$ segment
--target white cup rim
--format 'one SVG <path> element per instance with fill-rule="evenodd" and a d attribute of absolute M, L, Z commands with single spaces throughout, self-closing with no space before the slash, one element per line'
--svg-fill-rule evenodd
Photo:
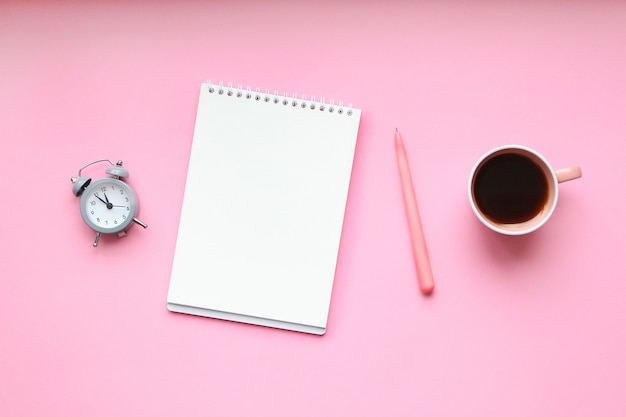
<path fill-rule="evenodd" d="M 472 169 L 468 182 L 468 195 L 471 207 L 477 218 L 486 226 L 490 229 L 496 232 L 507 235 L 521 235 L 528 234 L 535 231 L 541 227 L 547 222 L 554 212 L 558 201 L 558 191 L 559 193 L 558 180 L 555 171 L 546 159 L 538 152 L 526 146 L 514 144 L 510 144 L 494 148 L 486 152 L 477 160 Z M 475 176 L 478 169 L 487 159 L 493 155 L 508 150 L 518 150 L 532 155 L 544 165 L 544 171 L 547 175 L 547 179 L 552 182 L 554 192 L 552 193 L 551 204 L 541 214 L 542 218 L 540 221 L 536 221 L 537 216 L 529 221 L 515 224 L 508 225 L 499 224 L 489 220 L 483 214 L 477 207 L 473 194 L 473 185 Z"/>

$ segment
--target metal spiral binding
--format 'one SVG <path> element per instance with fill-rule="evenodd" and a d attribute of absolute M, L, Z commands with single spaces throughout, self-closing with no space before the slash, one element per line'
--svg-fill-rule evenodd
<path fill-rule="evenodd" d="M 335 113 L 339 115 L 345 114 L 349 116 L 353 115 L 352 105 L 344 106 L 343 101 L 339 101 L 339 104 L 335 104 L 332 98 L 327 104 L 323 96 L 318 101 L 314 95 L 309 99 L 304 95 L 298 99 L 295 93 L 290 96 L 285 91 L 281 96 L 276 89 L 272 94 L 268 88 L 263 93 L 257 88 L 253 91 L 249 86 L 244 89 L 240 83 L 236 87 L 230 82 L 225 86 L 222 80 L 217 86 L 213 84 L 208 79 L 207 84 L 209 92 L 236 98 L 255 99 L 253 100 L 267 103 L 280 104 L 284 106 L 299 107 L 303 109 L 317 110 L 322 112 Z"/>

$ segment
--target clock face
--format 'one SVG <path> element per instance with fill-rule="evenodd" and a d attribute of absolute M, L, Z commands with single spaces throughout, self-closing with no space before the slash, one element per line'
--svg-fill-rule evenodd
<path fill-rule="evenodd" d="M 137 209 L 137 201 L 131 188 L 125 183 L 119 180 L 111 178 L 106 178 L 92 182 L 82 194 L 80 206 L 81 214 L 85 222 L 93 229 L 98 232 L 108 234 L 121 232 L 128 228 L 132 223 Z"/>

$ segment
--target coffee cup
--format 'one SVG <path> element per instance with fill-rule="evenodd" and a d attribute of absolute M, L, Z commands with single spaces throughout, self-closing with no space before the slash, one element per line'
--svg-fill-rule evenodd
<path fill-rule="evenodd" d="M 545 224 L 554 212 L 558 199 L 558 184 L 582 177 L 580 166 L 574 166 L 563 169 L 554 170 L 543 156 L 528 147 L 517 145 L 508 145 L 493 149 L 482 156 L 473 167 L 469 180 L 468 189 L 470 204 L 478 219 L 491 230 L 507 235 L 521 235 L 533 232 Z"/>

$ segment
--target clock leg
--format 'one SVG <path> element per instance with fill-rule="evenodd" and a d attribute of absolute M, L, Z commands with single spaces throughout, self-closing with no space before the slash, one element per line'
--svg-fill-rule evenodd
<path fill-rule="evenodd" d="M 95 242 L 94 240 L 93 247 L 97 247 L 101 234 L 102 233 L 98 232 L 96 234 Z"/>
<path fill-rule="evenodd" d="M 133 221 L 143 227 L 144 229 L 148 227 L 147 224 L 146 224 L 142 222 L 138 219 L 137 218 L 133 218 Z"/>

